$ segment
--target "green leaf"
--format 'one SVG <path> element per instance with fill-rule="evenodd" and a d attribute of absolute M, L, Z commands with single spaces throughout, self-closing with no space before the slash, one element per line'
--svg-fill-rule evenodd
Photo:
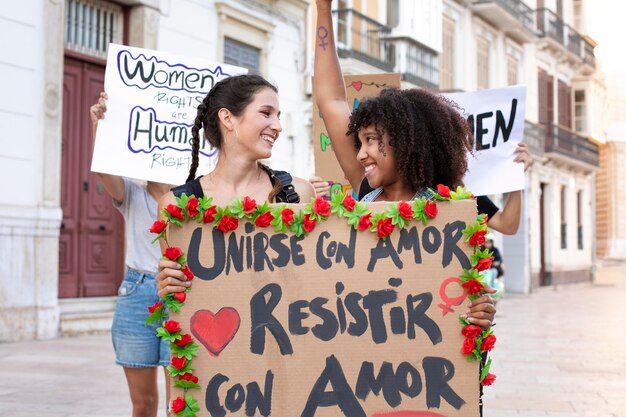
<path fill-rule="evenodd" d="M 343 204 L 346 195 L 344 192 L 340 191 L 331 195 L 330 203 L 331 207 L 331 213 L 335 213 L 340 216 L 346 217 L 350 213 Z"/>
<path fill-rule="evenodd" d="M 492 257 L 492 253 L 487 247 L 483 250 L 478 249 L 480 248 L 476 248 L 475 253 L 469 256 L 473 267 L 474 266 L 476 265 L 480 259 L 483 259 Z"/>
<path fill-rule="evenodd" d="M 166 307 L 162 306 L 158 308 L 152 313 L 151 313 L 145 321 L 144 325 L 153 324 L 162 320 L 165 315 L 165 308 Z"/>
<path fill-rule="evenodd" d="M 480 373 L 480 381 L 481 383 L 488 374 L 489 374 L 490 370 L 491 362 L 492 362 L 490 358 L 482 369 Z"/>
<path fill-rule="evenodd" d="M 194 383 L 191 381 L 182 380 L 176 379 L 174 383 L 175 383 L 175 386 L 180 388 L 187 389 L 200 389 L 201 385 Z"/>
<path fill-rule="evenodd" d="M 183 375 L 187 373 L 193 373 L 193 367 L 192 369 L 190 365 L 191 365 L 189 361 L 188 361 L 184 367 L 180 369 L 178 369 L 171 365 L 168 365 L 166 368 L 171 376 L 175 377 L 176 376 Z"/>
<path fill-rule="evenodd" d="M 472 198 L 472 193 L 468 191 L 465 187 L 457 186 L 456 190 L 450 192 L 451 198 L 453 200 L 464 200 Z"/>
<path fill-rule="evenodd" d="M 459 322 L 464 326 L 470 325 L 471 324 L 468 320 L 461 317 L 459 317 Z"/>
<path fill-rule="evenodd" d="M 410 221 L 406 219 L 400 214 L 399 209 L 399 202 L 395 202 L 388 205 L 386 210 L 388 217 L 392 219 L 392 224 L 397 226 L 399 228 L 404 228 L 406 224 L 410 222 Z"/>
<path fill-rule="evenodd" d="M 185 398 L 186 404 L 187 402 L 187 407 L 189 407 L 192 411 L 196 412 L 200 410 L 200 406 L 199 408 L 198 403 L 191 395 L 186 395 Z"/>
<path fill-rule="evenodd" d="M 171 353 L 179 357 L 184 357 L 188 360 L 190 360 L 194 357 L 198 355 L 198 350 L 199 346 L 194 340 L 192 342 L 183 347 L 179 346 L 174 343 L 170 343 L 170 349 Z"/>
<path fill-rule="evenodd" d="M 303 218 L 305 213 L 301 210 L 294 214 L 294 219 L 292 223 L 291 222 L 290 230 L 295 233 L 296 236 L 299 237 L 303 235 L 308 235 L 308 232 L 305 231 L 303 225 Z"/>
<path fill-rule="evenodd" d="M 468 269 L 463 268 L 463 273 L 459 275 L 459 279 L 460 279 L 462 283 L 471 280 L 475 279 L 480 281 L 481 277 L 478 271 L 474 269 L 473 268 L 468 270 Z"/>
<path fill-rule="evenodd" d="M 276 206 L 272 209 L 272 213 L 273 219 L 270 224 L 274 227 L 274 230 L 278 233 L 284 233 L 289 229 L 284 223 L 282 217 L 282 212 L 286 207 L 285 203 L 280 205 Z"/>

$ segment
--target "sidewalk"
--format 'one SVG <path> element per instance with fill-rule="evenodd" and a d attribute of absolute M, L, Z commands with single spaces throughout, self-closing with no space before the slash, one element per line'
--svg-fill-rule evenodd
<path fill-rule="evenodd" d="M 498 306 L 497 324 L 494 330 L 498 339 L 493 355 L 492 372 L 498 376 L 495 385 L 486 388 L 485 403 L 485 417 L 626 417 L 626 323 L 623 306 L 626 302 L 626 264 L 613 264 L 601 268 L 596 285 L 582 284 L 555 289 L 546 288 L 527 296 L 507 296 Z M 115 365 L 109 334 L 0 345 L 0 417 L 125 417 L 131 415 L 131 406 L 125 379 L 121 368 Z M 163 378 L 159 378 L 160 387 L 163 394 Z M 162 405 L 159 416 L 166 414 Z"/>

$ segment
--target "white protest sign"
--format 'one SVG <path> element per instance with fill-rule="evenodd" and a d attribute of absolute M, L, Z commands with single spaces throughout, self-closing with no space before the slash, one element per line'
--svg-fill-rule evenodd
<path fill-rule="evenodd" d="M 246 69 L 224 64 L 215 64 L 203 59 L 178 56 L 162 52 L 119 45 L 109 44 L 105 80 L 105 87 L 108 97 L 105 119 L 99 121 L 92 165 L 92 171 L 176 185 L 185 183 L 191 163 L 191 132 L 198 106 L 215 83 L 231 75 L 245 73 Z M 198 173 L 206 173 L 212 170 L 216 161 L 217 150 L 211 147 L 201 133 Z"/>
<path fill-rule="evenodd" d="M 476 195 L 498 194 L 523 189 L 525 184 L 523 164 L 514 162 L 515 156 L 514 151 L 518 143 L 522 142 L 525 117 L 526 85 L 462 93 L 448 93 L 443 95 L 457 103 L 461 108 L 470 124 L 475 140 L 474 156 L 468 155 L 468 172 L 464 178 L 465 186 Z"/>

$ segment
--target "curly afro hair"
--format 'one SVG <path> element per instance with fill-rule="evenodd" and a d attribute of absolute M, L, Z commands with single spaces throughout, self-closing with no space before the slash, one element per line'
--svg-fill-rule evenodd
<path fill-rule="evenodd" d="M 389 144 L 394 150 L 398 170 L 404 183 L 415 192 L 425 187 L 433 187 L 440 183 L 453 187 L 462 184 L 462 179 L 467 169 L 467 153 L 472 151 L 474 140 L 466 120 L 461 116 L 455 103 L 443 97 L 421 89 L 401 90 L 393 87 L 383 90 L 378 96 L 364 99 L 351 116 L 347 134 L 354 137 L 357 148 L 359 148 L 358 129 L 373 125 L 389 134 Z"/>

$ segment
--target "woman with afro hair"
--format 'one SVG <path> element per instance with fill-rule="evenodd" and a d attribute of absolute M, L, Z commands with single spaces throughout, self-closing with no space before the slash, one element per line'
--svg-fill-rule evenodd
<path fill-rule="evenodd" d="M 362 201 L 405 201 L 424 196 L 428 198 L 433 197 L 427 189 L 441 183 L 454 188 L 462 183 L 462 179 L 467 169 L 467 152 L 473 148 L 473 139 L 466 122 L 452 104 L 446 99 L 423 90 L 385 89 L 376 97 L 363 100 L 351 116 L 346 99 L 346 92 L 332 33 L 331 0 L 317 0 L 317 33 L 329 34 L 316 42 L 314 92 L 338 161 L 347 179 Z M 486 329 L 491 326 L 495 313 L 494 301 L 488 296 L 483 296 L 473 301 L 465 316 L 472 323 Z M 487 287 L 486 292 L 494 292 Z"/>
<path fill-rule="evenodd" d="M 395 88 L 384 89 L 378 96 L 364 99 L 352 114 L 346 100 L 346 91 L 334 41 L 331 11 L 331 0 L 317 0 L 317 33 L 324 35 L 316 41 L 314 92 L 336 156 L 345 176 L 361 201 L 396 201 L 431 196 L 427 188 L 442 184 L 455 188 L 460 185 L 467 170 L 467 153 L 473 149 L 474 141 L 466 120 L 462 117 L 456 104 L 441 96 L 419 89 L 402 90 Z M 488 215 L 489 227 L 506 234 L 515 234 L 519 226 L 521 211 L 521 191 L 511 192 L 502 212 L 486 197 L 477 197 L 478 211 Z M 526 170 L 532 161 L 525 144 L 520 144 L 516 150 L 515 162 L 523 162 Z M 316 187 L 324 181 L 311 180 Z"/>

